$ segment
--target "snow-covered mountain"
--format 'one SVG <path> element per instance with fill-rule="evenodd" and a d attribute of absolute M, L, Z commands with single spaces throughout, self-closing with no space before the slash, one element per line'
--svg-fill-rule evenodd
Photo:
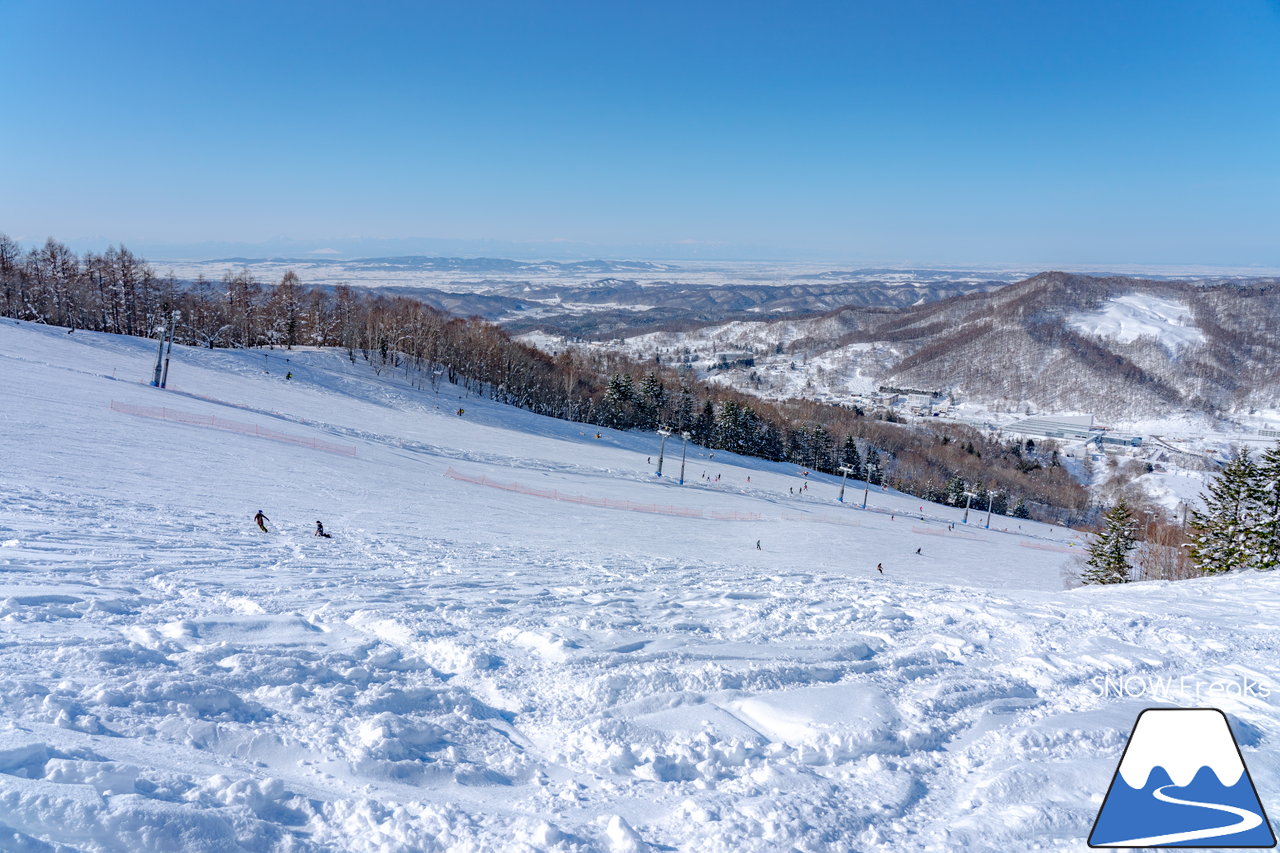
<path fill-rule="evenodd" d="M 937 391 L 999 411 L 1088 412 L 1110 419 L 1131 420 L 1185 413 L 1212 414 L 1280 408 L 1280 284 L 1274 281 L 1191 283 L 1045 273 L 1004 287 L 903 308 L 850 306 L 813 317 L 734 322 L 677 332 L 657 332 L 628 338 L 620 345 L 633 354 L 713 364 L 719 351 L 751 355 L 752 364 L 716 373 L 721 380 L 767 396 L 815 396 L 838 400 L 885 385 Z"/>
<path fill-rule="evenodd" d="M 1196 689 L 1244 680 L 1272 692 L 1280 589 L 1270 574 L 1064 591 L 1081 538 L 1075 531 L 972 514 L 878 489 L 851 482 L 841 505 L 835 478 L 691 446 L 679 485 L 680 449 L 666 445 L 665 476 L 657 479 L 658 438 L 549 419 L 350 361 L 345 352 L 175 349 L 167 392 L 149 387 L 156 342 L 0 320 L 0 809 L 0 849 L 19 851 L 499 851 L 1080 850 L 1139 709 L 1154 703 L 1196 704 Z M 1212 701 L 1230 714 L 1264 803 L 1280 797 L 1280 717 L 1272 697 L 1221 690 Z M 264 534 L 250 520 L 259 508 L 271 519 Z M 334 538 L 310 535 L 319 518 Z"/>

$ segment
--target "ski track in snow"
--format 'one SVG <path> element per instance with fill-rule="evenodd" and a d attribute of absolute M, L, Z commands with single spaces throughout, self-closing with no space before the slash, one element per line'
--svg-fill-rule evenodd
<path fill-rule="evenodd" d="M 724 474 L 722 484 L 653 482 L 642 460 L 657 449 L 652 438 L 551 421 L 475 399 L 418 391 L 328 353 L 292 353 L 294 382 L 261 372 L 252 353 L 175 350 L 173 379 L 194 397 L 167 396 L 122 378 L 148 375 L 152 342 L 2 324 L 0 351 L 16 367 L 1 376 L 0 427 L 0 850 L 71 851 L 759 850 L 1080 850 L 1144 699 L 1100 698 L 1091 679 L 1102 676 L 1270 677 L 1280 646 L 1274 627 L 1280 599 L 1271 576 L 1063 592 L 1064 553 L 1019 545 L 1048 542 L 1065 551 L 1074 534 L 1030 523 L 1009 532 L 920 528 L 915 497 L 872 493 L 888 516 L 835 506 L 836 480 L 812 476 L 805 498 L 789 498 L 795 467 L 703 454 L 690 468 Z M 357 460 L 109 412 L 106 400 L 222 409 L 201 395 L 360 445 Z M 761 524 L 670 518 L 563 504 L 454 482 L 440 475 L 456 460 L 542 488 L 769 516 Z M 1242 744 L 1264 803 L 1279 790 L 1276 697 L 1215 700 L 1246 728 Z M 926 518 L 958 522 L 961 510 L 926 505 Z M 848 517 L 859 526 L 841 531 L 808 516 Z M 261 535 L 248 519 L 259 506 L 274 520 Z M 337 538 L 318 541 L 308 531 L 317 515 Z"/>

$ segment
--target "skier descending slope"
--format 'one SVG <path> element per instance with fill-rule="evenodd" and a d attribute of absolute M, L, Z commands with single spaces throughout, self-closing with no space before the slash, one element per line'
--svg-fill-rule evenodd
<path fill-rule="evenodd" d="M 265 522 L 270 520 L 263 513 L 260 509 L 253 518 L 262 532 L 269 532 L 268 528 L 266 527 Z"/>

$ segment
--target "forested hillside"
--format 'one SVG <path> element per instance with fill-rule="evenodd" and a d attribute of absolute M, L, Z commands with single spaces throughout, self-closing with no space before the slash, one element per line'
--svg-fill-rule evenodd
<path fill-rule="evenodd" d="M 861 410 L 801 400 L 766 401 L 697 379 L 691 372 L 608 354 L 565 352 L 553 356 L 515 341 L 491 322 L 450 316 L 410 298 L 381 296 L 344 287 L 327 290 L 306 288 L 289 272 L 278 284 L 265 286 L 244 273 L 182 287 L 121 246 L 80 256 L 54 240 L 29 251 L 0 234 L 0 309 L 6 317 L 79 329 L 148 336 L 178 311 L 177 340 L 207 347 L 338 347 L 377 370 L 404 370 L 424 385 L 445 378 L 479 394 L 555 417 L 628 429 L 652 430 L 663 424 L 687 432 L 699 443 L 827 472 L 848 464 L 858 477 L 930 499 L 945 499 L 974 490 L 980 503 L 992 502 L 996 510 L 1066 523 L 1084 521 L 1090 513 L 1087 493 L 1059 463 L 1050 446 L 1029 454 L 1020 446 L 994 443 L 977 431 L 958 425 L 911 427 L 867 417 Z"/>

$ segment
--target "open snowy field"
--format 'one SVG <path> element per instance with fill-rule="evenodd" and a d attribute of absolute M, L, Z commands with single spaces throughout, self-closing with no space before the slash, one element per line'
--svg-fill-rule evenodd
<path fill-rule="evenodd" d="M 437 850 L 940 851 L 1081 850 L 1138 711 L 1154 705 L 1217 706 L 1228 713 L 1264 805 L 1280 814 L 1280 699 L 1274 679 L 1280 654 L 1280 578 L 1263 575 L 1106 589 L 1063 589 L 1081 537 L 1072 531 L 996 517 L 990 529 L 960 524 L 960 511 L 873 489 L 865 512 L 860 482 L 837 504 L 838 480 L 690 446 L 685 485 L 653 475 L 658 439 L 551 420 L 441 388 L 439 393 L 329 352 L 175 350 L 168 392 L 149 387 L 155 342 L 0 321 L 0 851 L 433 851 Z M 680 445 L 668 443 L 665 473 L 678 473 Z M 272 520 L 265 535 L 250 520 L 259 508 Z M 334 538 L 310 535 L 319 518 Z"/>

